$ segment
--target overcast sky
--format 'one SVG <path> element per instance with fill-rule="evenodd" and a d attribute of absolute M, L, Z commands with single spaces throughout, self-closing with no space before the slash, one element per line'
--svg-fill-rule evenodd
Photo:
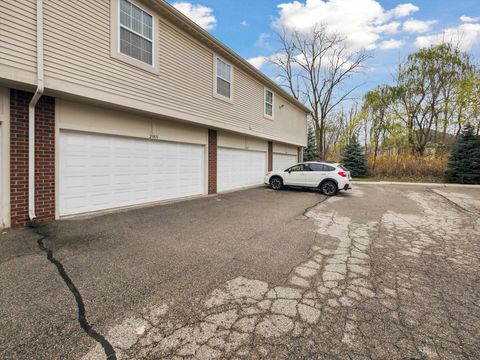
<path fill-rule="evenodd" d="M 275 70 L 268 63 L 268 59 L 277 52 L 278 46 L 275 41 L 274 31 L 276 27 L 283 26 L 292 29 L 306 29 L 317 23 L 324 23 L 333 31 L 341 33 L 345 36 L 351 48 L 371 51 L 373 56 L 367 65 L 366 73 L 356 80 L 364 84 L 359 91 L 358 96 L 381 83 L 390 83 L 397 65 L 402 58 L 419 48 L 438 43 L 443 40 L 460 42 L 463 49 L 473 53 L 478 62 L 480 58 L 480 0 L 423 0 L 408 2 L 389 0 L 311 0 L 289 1 L 265 0 L 193 0 L 189 2 L 180 2 L 170 1 L 174 6 L 269 76 L 275 78 Z"/>

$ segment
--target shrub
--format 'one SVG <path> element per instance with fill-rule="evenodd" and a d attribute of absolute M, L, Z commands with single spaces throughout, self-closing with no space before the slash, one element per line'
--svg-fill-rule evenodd
<path fill-rule="evenodd" d="M 319 156 L 318 151 L 316 145 L 315 134 L 313 125 L 309 122 L 307 123 L 308 131 L 308 135 L 307 140 L 308 138 L 307 146 L 304 150 L 304 154 L 303 155 L 304 161 L 315 161 L 319 159 Z"/>
<path fill-rule="evenodd" d="M 473 184 L 480 184 L 480 137 L 474 135 L 473 127 L 467 126 L 462 133 L 453 147 L 448 163 L 448 167 L 445 173 L 445 180 L 452 183 Z"/>
<path fill-rule="evenodd" d="M 440 182 L 445 171 L 448 159 L 448 155 L 434 156 L 426 156 L 414 155 L 406 153 L 395 155 L 388 155 L 378 156 L 374 165 L 372 156 L 368 159 L 372 177 L 382 179 L 391 179 Z"/>
<path fill-rule="evenodd" d="M 351 177 L 364 177 L 368 176 L 368 170 L 366 157 L 361 146 L 355 138 L 346 147 L 342 158 L 342 162 L 348 169 L 351 173 Z"/>

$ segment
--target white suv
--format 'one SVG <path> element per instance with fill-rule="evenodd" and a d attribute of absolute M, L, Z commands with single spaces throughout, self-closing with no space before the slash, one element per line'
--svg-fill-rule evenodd
<path fill-rule="evenodd" d="M 319 188 L 325 195 L 330 196 L 336 195 L 339 190 L 346 190 L 351 189 L 352 180 L 349 171 L 340 164 L 336 163 L 314 162 L 305 162 L 294 165 L 283 171 L 275 171 L 267 173 L 264 179 L 264 183 L 271 186 L 272 189 L 279 190 L 286 186 L 290 186 L 310 188 Z"/>

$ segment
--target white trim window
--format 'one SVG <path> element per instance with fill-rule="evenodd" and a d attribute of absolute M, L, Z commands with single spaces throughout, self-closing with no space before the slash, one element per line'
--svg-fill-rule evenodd
<path fill-rule="evenodd" d="M 264 116 L 270 119 L 273 119 L 274 115 L 274 93 L 270 90 L 265 88 L 264 95 Z"/>
<path fill-rule="evenodd" d="M 226 100 L 231 101 L 233 97 L 232 89 L 233 79 L 233 69 L 232 65 L 228 63 L 224 60 L 216 56 L 214 58 L 215 65 L 214 88 L 214 95 L 221 98 Z"/>
<path fill-rule="evenodd" d="M 128 0 L 119 0 L 119 53 L 153 66 L 154 62 L 153 54 L 154 46 L 153 16 L 148 13 Z"/>

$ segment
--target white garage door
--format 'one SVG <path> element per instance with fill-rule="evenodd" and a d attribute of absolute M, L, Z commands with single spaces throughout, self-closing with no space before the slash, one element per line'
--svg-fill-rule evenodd
<path fill-rule="evenodd" d="M 274 152 L 273 157 L 273 170 L 284 170 L 298 163 L 296 155 L 276 154 Z"/>
<path fill-rule="evenodd" d="M 244 187 L 262 184 L 266 170 L 266 152 L 224 148 L 219 147 L 218 150 L 217 168 L 218 190 L 223 191 Z"/>
<path fill-rule="evenodd" d="M 61 132 L 60 137 L 60 215 L 68 215 L 113 208 L 153 202 L 163 200 L 202 194 L 204 190 L 204 146 L 121 137 L 73 132 Z"/>

